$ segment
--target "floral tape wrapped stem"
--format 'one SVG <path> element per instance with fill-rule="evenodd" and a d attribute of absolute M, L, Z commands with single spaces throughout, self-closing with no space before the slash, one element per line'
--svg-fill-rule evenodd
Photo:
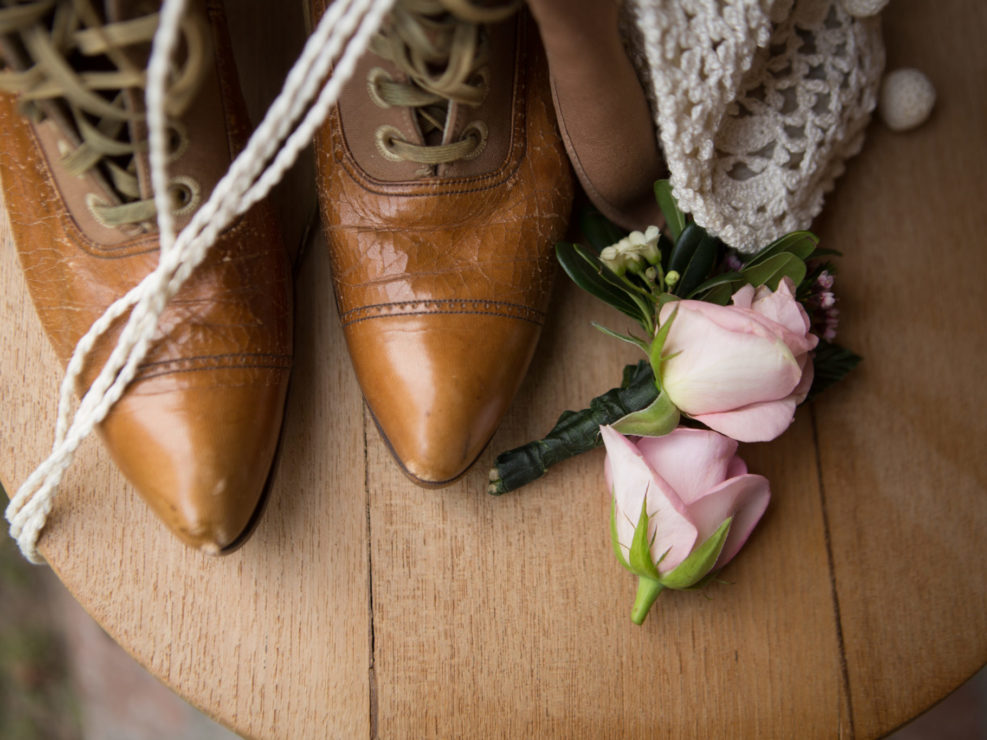
<path fill-rule="evenodd" d="M 632 412 L 648 407 L 658 397 L 653 374 L 647 361 L 642 361 L 635 365 L 625 366 L 622 386 L 612 389 L 592 400 L 588 409 L 564 412 L 546 437 L 499 454 L 491 471 L 488 493 L 498 495 L 514 490 L 542 476 L 550 466 L 599 446 L 602 442 L 598 431 L 601 425 L 611 424 Z"/>

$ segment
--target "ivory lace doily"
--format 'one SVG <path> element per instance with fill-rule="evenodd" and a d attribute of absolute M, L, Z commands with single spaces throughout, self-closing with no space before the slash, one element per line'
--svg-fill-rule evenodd
<path fill-rule="evenodd" d="M 844 169 L 845 160 L 861 149 L 864 130 L 876 103 L 884 56 L 878 17 L 859 18 L 849 15 L 838 0 L 628 0 L 625 11 L 632 55 L 648 91 L 675 195 L 682 209 L 692 213 L 698 223 L 741 251 L 752 252 L 788 231 L 807 228 L 822 206 L 824 196 Z"/>

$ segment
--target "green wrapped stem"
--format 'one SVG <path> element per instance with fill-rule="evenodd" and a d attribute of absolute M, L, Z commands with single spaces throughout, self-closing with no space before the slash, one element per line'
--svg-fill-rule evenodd
<path fill-rule="evenodd" d="M 642 361 L 635 365 L 629 365 L 624 368 L 622 385 L 592 399 L 589 408 L 577 412 L 565 411 L 545 438 L 502 453 L 496 459 L 490 474 L 488 493 L 499 495 L 516 489 L 539 478 L 554 464 L 597 447 L 601 444 L 599 426 L 613 423 L 630 413 L 648 407 L 658 395 L 653 372 L 648 361 Z"/>
<path fill-rule="evenodd" d="M 631 614 L 631 619 L 634 624 L 641 625 L 663 588 L 662 584 L 648 577 L 640 576 L 636 597 Z"/>

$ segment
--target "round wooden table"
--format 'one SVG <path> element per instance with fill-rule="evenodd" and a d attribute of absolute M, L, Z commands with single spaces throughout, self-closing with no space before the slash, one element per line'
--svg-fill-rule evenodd
<path fill-rule="evenodd" d="M 876 122 L 815 227 L 825 246 L 844 251 L 837 284 L 843 318 L 841 341 L 866 357 L 846 383 L 800 411 L 795 424 L 780 440 L 743 449 L 751 468 L 770 477 L 774 496 L 768 513 L 743 553 L 705 593 L 665 593 L 642 628 L 628 620 L 636 582 L 612 558 L 600 451 L 569 461 L 521 492 L 494 499 L 485 493 L 488 469 L 496 452 L 545 433 L 563 408 L 580 406 L 618 380 L 622 365 L 637 358 L 594 330 L 589 321 L 620 324 L 619 316 L 560 280 L 551 317 L 524 387 L 487 452 L 463 481 L 440 491 L 420 490 L 399 474 L 364 407 L 347 358 L 331 296 L 325 247 L 317 236 L 298 264 L 296 363 L 271 501 L 252 541 L 231 556 L 215 560 L 183 548 L 148 512 L 94 439 L 87 442 L 68 476 L 42 540 L 42 550 L 64 584 L 109 633 L 162 681 L 238 733 L 258 738 L 455 737 L 876 737 L 891 730 L 938 701 L 987 660 L 987 498 L 986 208 L 984 182 L 987 165 L 987 8 L 974 0 L 937 4 L 897 0 L 885 12 L 889 67 L 917 66 L 933 79 L 940 97 L 931 122 L 914 132 L 895 135 Z M 14 491 L 50 445 L 60 369 L 35 319 L 4 224 L 0 254 L 0 477 Z"/>

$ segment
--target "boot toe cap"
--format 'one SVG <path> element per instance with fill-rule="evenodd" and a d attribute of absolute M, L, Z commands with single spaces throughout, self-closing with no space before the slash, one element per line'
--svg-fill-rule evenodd
<path fill-rule="evenodd" d="M 350 354 L 368 406 L 388 446 L 406 474 L 417 484 L 432 487 L 447 485 L 460 477 L 482 452 L 511 401 L 530 362 L 540 329 L 539 324 L 499 314 L 433 313 L 394 315 L 363 321 L 348 327 L 347 336 Z"/>
<path fill-rule="evenodd" d="M 159 517 L 184 543 L 213 555 L 237 545 L 248 534 L 261 503 L 280 428 L 287 372 L 253 373 L 253 381 L 232 377 L 237 372 L 216 370 L 207 381 L 196 377 L 192 384 L 166 379 L 164 384 L 178 386 L 162 389 L 162 381 L 138 384 L 117 404 L 100 429 L 118 466 Z"/>

